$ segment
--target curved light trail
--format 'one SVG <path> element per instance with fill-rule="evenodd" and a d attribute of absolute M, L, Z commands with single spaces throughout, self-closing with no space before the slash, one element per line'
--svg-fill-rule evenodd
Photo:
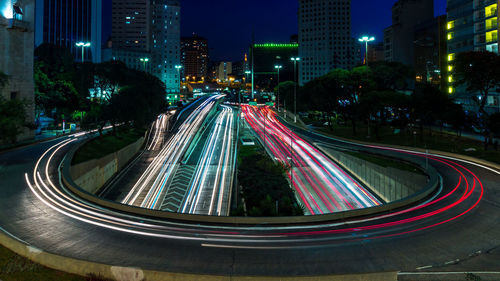
<path fill-rule="evenodd" d="M 282 164 L 291 168 L 288 172 L 289 177 L 298 196 L 306 208 L 307 214 L 324 214 L 376 206 L 382 204 L 379 200 L 326 156 L 278 121 L 275 112 L 266 107 L 257 107 L 244 105 L 242 108 L 246 121 L 259 136 L 274 158 L 281 162 Z"/>
<path fill-rule="evenodd" d="M 234 145 L 234 113 L 231 107 L 223 105 L 222 110 L 216 118 L 215 123 L 205 144 L 194 175 L 194 179 L 188 189 L 186 199 L 181 207 L 182 213 L 213 215 L 219 216 L 223 215 L 227 216 L 229 212 L 229 193 L 232 185 L 234 170 L 234 163 L 231 162 L 232 156 L 235 152 Z M 204 203 L 209 201 L 209 204 Z"/>
<path fill-rule="evenodd" d="M 157 209 L 162 201 L 161 197 L 166 190 L 168 181 L 178 168 L 179 162 L 186 151 L 191 141 L 198 131 L 203 123 L 206 117 L 215 105 L 217 100 L 223 97 L 219 95 L 210 97 L 195 109 L 182 124 L 177 132 L 162 149 L 138 180 L 127 195 L 121 202 L 125 204 L 151 209 Z M 158 120 L 157 123 L 163 125 L 164 122 Z"/>

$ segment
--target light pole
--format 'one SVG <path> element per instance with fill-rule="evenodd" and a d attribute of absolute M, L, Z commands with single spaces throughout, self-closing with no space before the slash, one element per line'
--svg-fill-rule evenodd
<path fill-rule="evenodd" d="M 277 102 L 277 106 L 278 112 L 280 112 L 279 105 L 280 88 L 280 70 L 284 67 L 281 65 L 275 65 L 275 69 L 277 69 L 278 82 L 278 86 L 277 89 L 278 87 Z"/>
<path fill-rule="evenodd" d="M 367 67 L 368 65 L 368 43 L 374 41 L 375 41 L 375 37 L 373 37 L 363 36 L 363 37 L 358 39 L 359 41 L 359 42 L 363 43 L 364 41 L 365 45 L 365 63 Z"/>
<path fill-rule="evenodd" d="M 180 75 L 180 69 L 184 68 L 183 67 L 182 65 L 175 65 L 176 70 L 177 69 L 179 81 L 179 98 L 180 100 L 181 89 L 182 83 Z"/>
<path fill-rule="evenodd" d="M 296 118 L 297 112 L 297 64 L 301 59 L 298 57 L 292 57 L 291 59 L 294 63 L 294 123 L 297 123 L 297 116 Z"/>
<path fill-rule="evenodd" d="M 140 58 L 140 60 L 143 64 L 143 67 L 145 73 L 146 71 L 146 63 L 149 62 L 149 58 Z"/>
<path fill-rule="evenodd" d="M 84 61 L 84 49 L 91 46 L 91 43 L 89 42 L 77 42 L 76 45 L 77 47 L 81 47 L 82 54 L 81 59 L 82 64 Z"/>

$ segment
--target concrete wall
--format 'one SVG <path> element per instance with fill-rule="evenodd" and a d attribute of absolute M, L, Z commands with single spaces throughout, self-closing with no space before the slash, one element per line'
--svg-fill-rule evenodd
<path fill-rule="evenodd" d="M 77 185 L 87 192 L 94 194 L 109 180 L 129 162 L 140 150 L 144 142 L 144 136 L 136 142 L 116 152 L 99 159 L 95 159 L 72 166 L 71 165 L 70 173 L 72 178 Z"/>
<path fill-rule="evenodd" d="M 34 79 L 33 75 L 34 57 L 34 11 L 35 5 L 33 0 L 17 1 L 18 4 L 22 9 L 24 14 L 21 19 L 18 15 L 18 20 L 13 20 L 12 5 L 16 1 L 10 0 L 0 0 L 0 71 L 8 75 L 9 77 L 8 83 L 4 89 L 0 89 L 0 93 L 7 101 L 13 97 L 27 102 L 26 121 L 29 123 L 34 123 Z M 34 136 L 34 131 L 24 128 L 23 133 L 18 136 L 18 140 L 23 140 L 28 139 Z"/>
<path fill-rule="evenodd" d="M 387 203 L 397 201 L 409 197 L 425 188 L 428 182 L 428 177 L 424 175 L 410 172 L 389 167 L 383 167 L 348 154 L 335 150 L 322 147 L 322 149 L 333 159 L 352 174 L 366 186 L 370 188 L 375 193 Z"/>

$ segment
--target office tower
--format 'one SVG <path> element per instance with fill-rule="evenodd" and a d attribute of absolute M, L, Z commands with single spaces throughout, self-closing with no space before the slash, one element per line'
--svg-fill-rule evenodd
<path fill-rule="evenodd" d="M 351 0 L 299 0 L 299 57 L 301 58 L 299 76 L 300 85 L 306 83 L 316 78 L 326 74 L 336 68 L 341 68 L 348 69 L 353 66 L 354 56 L 353 42 L 351 36 Z"/>
<path fill-rule="evenodd" d="M 124 62 L 130 68 L 151 72 L 151 56 L 150 52 L 151 36 L 151 27 L 152 23 L 151 16 L 151 0 L 112 0 L 112 33 L 111 37 L 112 51 L 112 59 Z"/>
<path fill-rule="evenodd" d="M 90 47 L 84 49 L 84 60 L 96 63 L 101 62 L 102 12 L 102 0 L 36 0 L 36 4 L 35 45 L 38 46 L 44 43 L 50 43 L 69 48 L 74 55 L 76 60 L 81 60 L 82 55 L 80 47 L 75 46 L 77 42 L 81 42 L 90 43 Z"/>
<path fill-rule="evenodd" d="M 412 66 L 414 65 L 414 35 L 415 27 L 420 24 L 434 20 L 434 0 L 400 0 L 392 6 L 392 26 L 388 27 L 384 32 L 385 60 L 391 62 L 400 62 L 407 65 Z"/>
<path fill-rule="evenodd" d="M 183 77 L 189 77 L 189 81 L 190 80 L 198 81 L 206 78 L 208 73 L 208 40 L 204 38 L 197 35 L 194 35 L 190 37 L 183 37 L 181 40 L 181 64 L 183 67 Z"/>
<path fill-rule="evenodd" d="M 165 83 L 169 101 L 174 102 L 179 100 L 180 82 L 180 56 L 180 4 L 179 0 L 152 0 L 152 39 L 151 56 L 152 74 L 156 76 Z"/>

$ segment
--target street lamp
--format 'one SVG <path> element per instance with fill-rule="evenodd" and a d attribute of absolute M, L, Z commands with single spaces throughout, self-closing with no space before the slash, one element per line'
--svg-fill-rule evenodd
<path fill-rule="evenodd" d="M 140 60 L 143 64 L 144 72 L 146 72 L 146 63 L 149 62 L 149 58 L 140 58 Z"/>
<path fill-rule="evenodd" d="M 277 101 L 277 106 L 278 112 L 280 112 L 279 105 L 280 88 L 279 86 L 280 84 L 280 70 L 284 67 L 281 65 L 275 65 L 275 69 L 277 69 L 278 81 L 278 88 L 277 86 L 278 90 Z"/>
<path fill-rule="evenodd" d="M 365 52 L 365 63 L 368 67 L 368 43 L 374 41 L 375 41 L 375 37 L 362 36 L 364 37 L 357 39 L 360 40 L 358 41 L 362 43 L 364 42 L 366 47 Z"/>
<path fill-rule="evenodd" d="M 76 45 L 77 47 L 81 47 L 82 53 L 82 58 L 81 56 L 82 62 L 83 64 L 84 60 L 84 49 L 91 46 L 91 43 L 89 42 L 77 42 Z"/>
<path fill-rule="evenodd" d="M 176 70 L 177 68 L 178 76 L 177 76 L 179 79 L 179 95 L 181 91 L 181 86 L 182 82 L 180 76 L 180 69 L 184 68 L 183 67 L 182 65 L 175 65 Z"/>
<path fill-rule="evenodd" d="M 297 116 L 296 118 L 297 112 L 297 63 L 301 60 L 300 57 L 292 57 L 291 60 L 293 61 L 294 65 L 294 123 L 297 123 Z"/>

